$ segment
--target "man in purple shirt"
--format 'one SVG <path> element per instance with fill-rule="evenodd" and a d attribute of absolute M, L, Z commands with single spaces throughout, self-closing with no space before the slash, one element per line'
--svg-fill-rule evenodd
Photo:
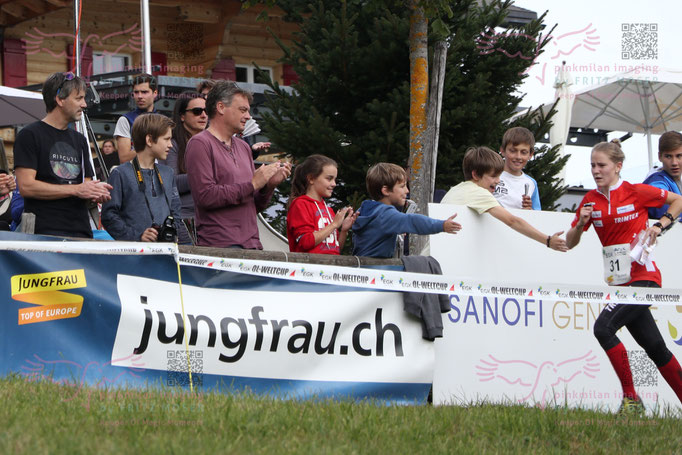
<path fill-rule="evenodd" d="M 206 108 L 209 119 L 209 127 L 191 138 L 187 144 L 185 161 L 190 189 L 195 205 L 195 217 L 198 245 L 217 247 L 237 247 L 247 249 L 262 249 L 257 226 L 257 213 L 265 209 L 277 185 L 290 175 L 291 167 L 289 163 L 278 162 L 255 169 L 249 144 L 233 135 L 243 131 L 246 121 L 250 119 L 250 104 L 253 96 L 232 82 L 220 81 L 212 88 L 207 97 Z"/>

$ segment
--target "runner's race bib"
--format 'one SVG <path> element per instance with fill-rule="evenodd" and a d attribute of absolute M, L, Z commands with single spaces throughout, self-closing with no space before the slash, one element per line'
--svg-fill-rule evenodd
<path fill-rule="evenodd" d="M 603 256 L 604 278 L 605 282 L 609 285 L 620 285 L 629 282 L 631 278 L 630 273 L 631 267 L 630 248 L 630 244 L 620 244 L 603 247 Z"/>

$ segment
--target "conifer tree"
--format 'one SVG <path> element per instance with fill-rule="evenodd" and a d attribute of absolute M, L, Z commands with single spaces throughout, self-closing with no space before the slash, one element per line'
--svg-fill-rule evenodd
<path fill-rule="evenodd" d="M 339 184 L 335 192 L 337 206 L 351 204 L 355 207 L 366 197 L 365 172 L 372 163 L 389 161 L 406 167 L 409 150 L 409 51 L 408 46 L 409 22 L 405 2 L 348 0 L 339 2 L 320 1 L 306 5 L 299 0 L 277 1 L 286 14 L 285 18 L 300 24 L 301 30 L 291 48 L 279 42 L 285 54 L 283 63 L 291 64 L 300 78 L 292 95 L 271 81 L 272 92 L 267 96 L 262 128 L 278 150 L 300 160 L 313 153 L 323 153 L 339 163 Z M 541 33 L 543 16 L 519 29 L 502 29 L 511 1 L 496 1 L 480 8 L 475 0 L 463 0 L 452 4 L 453 18 L 443 18 L 451 33 L 449 44 L 437 164 L 436 188 L 446 189 L 463 180 L 461 165 L 464 151 L 472 145 L 486 145 L 498 151 L 503 132 L 511 126 L 507 122 L 522 99 L 516 93 L 535 57 L 548 41 Z M 543 167 L 533 175 L 538 180 L 544 208 L 552 208 L 562 188 L 552 177 L 566 162 L 556 160 L 556 153 L 539 147 L 529 168 Z M 538 130 L 548 128 L 547 119 L 542 123 L 527 121 L 538 137 Z"/>

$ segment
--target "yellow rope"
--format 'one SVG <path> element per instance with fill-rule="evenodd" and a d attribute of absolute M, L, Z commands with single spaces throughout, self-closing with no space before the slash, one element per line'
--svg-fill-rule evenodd
<path fill-rule="evenodd" d="M 179 258 L 179 253 L 178 246 L 179 245 L 175 244 L 175 258 L 177 266 L 179 287 L 181 304 L 184 329 L 184 339 L 186 351 L 186 356 L 188 368 L 189 376 L 190 390 L 192 393 L 194 392 L 191 367 L 189 347 L 188 342 L 188 327 L 186 319 L 183 294 L 182 289 L 181 272 Z"/>

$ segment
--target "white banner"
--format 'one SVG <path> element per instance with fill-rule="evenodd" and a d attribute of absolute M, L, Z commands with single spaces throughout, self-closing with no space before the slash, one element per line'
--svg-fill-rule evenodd
<path fill-rule="evenodd" d="M 603 285 L 589 285 L 565 283 L 543 280 L 532 277 L 520 282 L 511 282 L 506 279 L 474 278 L 465 273 L 435 275 L 376 269 L 356 268 L 337 266 L 212 257 L 186 254 L 179 254 L 180 264 L 190 266 L 201 267 L 280 279 L 322 284 L 332 284 L 365 289 L 438 294 L 447 294 L 456 292 L 462 295 L 483 297 L 493 295 L 503 298 L 516 298 L 520 297 L 539 298 L 559 297 L 568 301 L 581 301 L 588 299 L 610 303 L 615 301 L 620 303 L 647 304 L 655 303 L 673 305 L 680 303 L 682 291 L 677 289 L 627 288 L 616 288 Z"/>
<path fill-rule="evenodd" d="M 401 294 L 370 292 L 297 292 L 293 283 L 286 291 L 230 290 L 182 286 L 186 318 L 183 324 L 178 284 L 131 276 L 119 275 L 117 285 L 122 308 L 112 356 L 113 365 L 133 367 L 142 363 L 146 369 L 188 371 L 183 334 L 187 328 L 191 363 L 200 366 L 203 374 L 297 380 L 402 383 L 432 383 L 433 343 L 421 339 L 421 324 L 404 314 Z"/>
<path fill-rule="evenodd" d="M 213 257 L 187 254 L 179 254 L 176 244 L 131 242 L 52 242 L 0 241 L 0 250 L 8 250 L 32 252 L 52 252 L 78 254 L 133 254 L 174 255 L 182 265 L 210 268 L 266 277 L 313 283 L 340 285 L 371 290 L 441 294 L 456 292 L 461 295 L 482 297 L 492 295 L 502 298 L 559 298 L 572 302 L 586 300 L 638 304 L 679 305 L 682 301 L 682 289 L 666 287 L 661 289 L 630 287 L 609 287 L 602 283 L 581 282 L 576 276 L 592 267 L 586 267 L 551 275 L 549 279 L 544 279 L 536 273 L 526 274 L 516 280 L 512 279 L 517 271 L 531 270 L 522 266 L 509 268 L 495 277 L 489 276 L 491 270 L 495 270 L 498 264 L 489 263 L 490 270 L 469 270 L 449 274 L 444 268 L 444 275 L 440 276 L 378 269 L 355 268 L 338 266 Z M 524 252 L 514 259 L 534 258 Z M 434 239 L 434 245 L 442 238 L 449 234 L 438 234 Z M 520 237 L 532 244 L 533 248 L 542 250 L 539 244 Z M 549 257 L 551 269 L 555 266 L 554 257 Z M 512 245 L 502 243 L 501 248 L 508 250 Z M 660 257 L 657 251 L 657 262 Z"/>
<path fill-rule="evenodd" d="M 79 254 L 90 254 L 94 253 L 103 254 L 120 254 L 124 255 L 137 254 L 166 255 L 177 255 L 177 245 L 169 243 L 154 243 L 113 241 L 0 241 L 0 250 L 20 251 L 29 252 L 49 252 Z"/>
<path fill-rule="evenodd" d="M 436 369 L 434 375 L 434 404 L 467 404 L 481 401 L 579 407 L 616 410 L 623 399 L 619 382 L 607 357 L 592 333 L 595 320 L 606 304 L 587 294 L 573 300 L 541 285 L 533 289 L 533 295 L 501 296 L 489 292 L 479 297 L 458 291 L 450 294 L 451 312 L 444 315 L 444 338 L 436 340 Z M 602 278 L 601 247 L 593 229 L 585 233 L 579 245 L 567 253 L 556 252 L 519 234 L 487 214 L 479 215 L 464 206 L 430 205 L 430 215 L 436 218 L 445 218 L 456 212 L 463 229 L 458 235 L 440 234 L 432 237 L 431 252 L 440 262 L 445 275 L 474 276 L 489 284 L 499 279 L 524 283 L 530 281 L 563 283 L 560 288 L 581 287 L 585 284 L 598 286 Z M 626 328 L 617 333 L 628 350 L 636 389 L 649 410 L 667 406 L 680 409 L 680 402 L 641 347 L 632 338 Z M 682 305 L 669 304 L 651 308 L 668 348 L 678 359 L 682 359 Z M 656 251 L 656 261 L 662 271 L 664 285 L 678 283 L 679 244 L 682 239 L 682 229 L 676 228 L 662 237 Z M 573 215 L 565 213 L 519 211 L 512 212 L 523 217 L 543 232 L 550 233 L 568 229 Z M 630 292 L 635 288 L 612 288 L 613 293 Z M 679 293 L 663 288 L 668 294 L 679 297 Z"/>

